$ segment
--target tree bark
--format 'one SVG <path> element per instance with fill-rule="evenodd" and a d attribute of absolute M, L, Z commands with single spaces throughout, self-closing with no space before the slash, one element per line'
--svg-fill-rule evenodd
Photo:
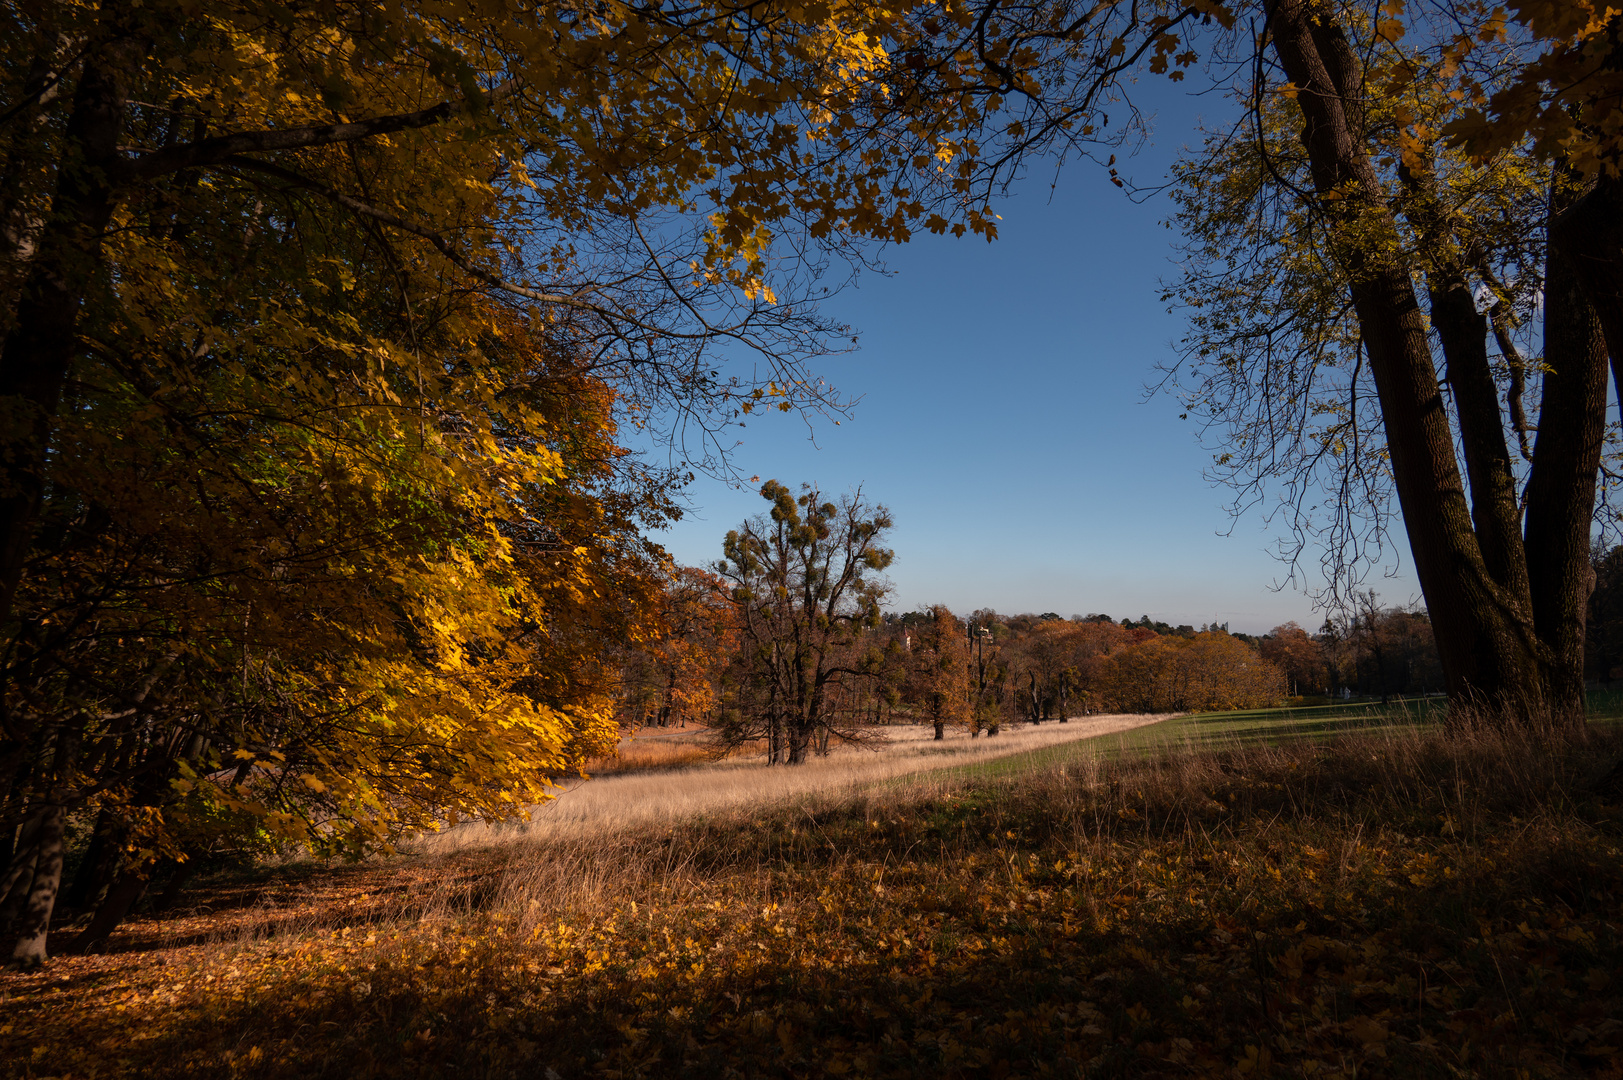
<path fill-rule="evenodd" d="M 1551 250 L 1560 252 L 1568 262 L 1571 273 L 1594 310 L 1609 350 L 1614 382 L 1619 392 L 1620 410 L 1623 410 L 1623 179 L 1603 176 L 1578 200 L 1559 215 L 1551 230 Z"/>
<path fill-rule="evenodd" d="M 30 547 L 32 528 L 42 500 L 51 433 L 77 343 L 78 317 L 101 265 L 103 237 L 116 203 L 111 181 L 121 163 L 118 145 L 125 109 L 123 76 L 135 44 L 115 33 L 87 56 L 64 133 L 65 150 L 51 207 L 34 258 L 17 299 L 16 323 L 0 349 L 0 455 L 5 461 L 5 493 L 0 498 L 0 621 L 7 619 Z"/>
<path fill-rule="evenodd" d="M 806 760 L 808 747 L 810 743 L 810 732 L 795 726 L 789 733 L 786 764 L 791 765 L 801 764 Z"/>
<path fill-rule="evenodd" d="M 109 889 L 88 926 L 68 947 L 71 952 L 84 953 L 98 950 L 140 897 L 148 885 L 155 867 L 155 861 L 149 860 L 143 865 L 131 867 L 124 871 Z"/>
<path fill-rule="evenodd" d="M 1360 132 L 1362 82 L 1347 74 L 1339 31 L 1318 17 L 1304 0 L 1280 0 L 1270 25 L 1274 50 L 1295 88 L 1304 120 L 1303 138 L 1316 191 L 1334 231 L 1346 230 L 1337 254 L 1349 279 L 1351 296 L 1378 393 L 1394 480 L 1415 566 L 1428 605 L 1451 702 L 1530 719 L 1545 713 L 1554 655 L 1536 633 L 1528 553 L 1518 558 L 1514 530 L 1507 530 L 1497 401 L 1491 389 L 1483 399 L 1485 360 L 1472 341 L 1480 317 L 1468 316 L 1455 282 L 1439 281 L 1433 297 L 1446 347 L 1451 341 L 1459 358 L 1457 399 L 1479 514 L 1474 516 L 1456 458 L 1450 420 L 1431 355 L 1427 322 L 1413 287 L 1413 265 L 1381 251 L 1398 251 L 1398 226 Z M 1574 466 L 1553 448 L 1544 470 L 1555 474 Z M 1570 573 L 1563 553 L 1553 575 Z"/>
<path fill-rule="evenodd" d="M 1585 710 L 1583 671 L 1587 605 L 1593 586 L 1590 546 L 1597 477 L 1604 442 L 1608 355 L 1599 316 L 1581 287 L 1566 244 L 1552 241 L 1548 252 L 1545 285 L 1545 373 L 1539 425 L 1526 495 L 1526 539 L 1535 631 L 1549 653 L 1545 659 L 1547 708 L 1553 723 L 1582 724 Z M 1559 195 L 1552 194 L 1551 238 L 1565 235 L 1571 227 L 1559 210 Z"/>
<path fill-rule="evenodd" d="M 80 910 L 100 903 L 100 899 L 110 885 L 116 866 L 118 852 L 111 836 L 114 827 L 113 816 L 109 809 L 103 808 L 98 814 L 87 850 L 70 886 L 62 897 L 62 905 L 69 910 Z"/>
<path fill-rule="evenodd" d="M 47 937 L 61 880 L 64 857 L 65 808 L 57 803 L 42 809 L 37 848 L 29 891 L 19 920 L 18 937 L 11 958 L 26 967 L 38 966 L 47 959 Z"/>
<path fill-rule="evenodd" d="M 22 913 L 32 882 L 37 857 L 39 832 L 43 821 L 43 814 L 37 813 L 25 821 L 12 855 L 7 864 L 4 877 L 0 879 L 0 936 L 8 935 Z"/>

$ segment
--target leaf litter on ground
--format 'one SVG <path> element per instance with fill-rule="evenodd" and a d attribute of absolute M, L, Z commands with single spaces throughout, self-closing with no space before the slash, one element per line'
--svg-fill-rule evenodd
<path fill-rule="evenodd" d="M 598 838 L 541 840 L 334 868 L 295 865 L 207 882 L 190 911 L 136 921 L 108 955 L 69 958 L 0 980 L 0 1060 L 12 1076 L 450 1077 L 1012 1076 L 1623 1077 L 1620 804 L 1597 783 L 1621 750 L 1615 735 L 1556 742 L 1530 736 L 1399 732 L 1313 744 L 1159 753 L 1135 761 L 1080 757 L 1024 775 L 946 776 L 732 810 Z"/>

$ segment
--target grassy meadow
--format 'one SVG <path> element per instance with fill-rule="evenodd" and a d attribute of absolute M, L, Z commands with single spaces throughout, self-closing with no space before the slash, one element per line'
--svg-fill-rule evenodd
<path fill-rule="evenodd" d="M 1003 744 L 1019 752 L 908 765 L 902 748 L 866 772 L 844 764 L 810 787 L 784 788 L 569 827 L 495 830 L 355 866 L 268 866 L 205 881 L 181 911 L 132 920 L 105 955 L 55 960 L 41 971 L 0 975 L 0 1071 L 21 1077 L 1129 1077 L 1623 1077 L 1623 789 L 1607 777 L 1623 746 L 1609 724 L 1572 743 L 1493 733 L 1446 738 L 1422 713 L 1342 709 L 1185 717 L 1090 738 Z M 749 770 L 726 761 L 684 773 L 651 767 L 664 780 Z"/>

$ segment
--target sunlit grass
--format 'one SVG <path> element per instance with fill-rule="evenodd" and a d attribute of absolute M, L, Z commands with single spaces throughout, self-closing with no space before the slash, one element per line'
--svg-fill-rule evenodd
<path fill-rule="evenodd" d="M 532 809 L 529 820 L 488 825 L 477 821 L 410 842 L 407 850 L 424 854 L 551 838 L 601 836 L 614 832 L 662 827 L 699 816 L 772 805 L 810 797 L 847 797 L 877 783 L 892 782 L 921 773 L 960 768 L 1056 746 L 1074 744 L 1159 722 L 1160 716 L 1131 714 L 1091 716 L 1062 723 L 1006 725 L 998 737 L 973 737 L 963 729 L 949 730 L 947 739 L 936 741 L 929 725 L 899 725 L 876 729 L 860 745 L 834 746 L 831 753 L 792 768 L 766 766 L 764 753 L 741 753 L 723 760 L 705 760 L 679 767 L 630 769 L 565 783 L 557 799 Z"/>

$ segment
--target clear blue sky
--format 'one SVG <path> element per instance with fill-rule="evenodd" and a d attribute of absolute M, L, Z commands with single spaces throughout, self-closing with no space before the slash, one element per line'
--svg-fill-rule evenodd
<path fill-rule="evenodd" d="M 856 488 L 890 508 L 894 517 L 893 610 L 943 602 L 959 613 L 987 606 L 1002 612 L 1108 613 L 1118 619 L 1146 614 L 1175 624 L 1219 621 L 1255 634 L 1292 618 L 1312 630 L 1323 620 L 1300 591 L 1273 591 L 1285 570 L 1268 552 L 1273 536 L 1256 515 L 1231 522 L 1223 509 L 1226 493 L 1201 477 L 1210 457 L 1170 396 L 1142 400 L 1157 363 L 1169 360 L 1184 326 L 1159 300 L 1158 281 L 1174 276 L 1174 234 L 1161 224 L 1172 212 L 1165 195 L 1136 206 L 1091 163 L 1067 166 L 1050 200 L 1051 170 L 1037 170 L 999 210 L 1004 220 L 996 243 L 925 235 L 883 254 L 893 277 L 868 276 L 824 309 L 860 332 L 860 350 L 822 362 L 818 372 L 861 403 L 842 425 L 816 421 L 814 444 L 804 419 L 784 413 L 750 419 L 734 462 L 741 475 L 817 484 L 827 493 Z M 724 532 L 767 507 L 756 491 L 701 477 L 689 490 L 693 511 L 659 538 L 679 561 L 705 566 L 720 557 Z M 1225 108 L 1219 100 L 1180 95 L 1158 86 L 1154 144 L 1122 168 L 1141 184 L 1156 184 L 1182 146 L 1195 144 L 1195 119 Z M 1404 549 L 1397 577 L 1371 580 L 1386 603 L 1406 603 L 1420 595 Z"/>

